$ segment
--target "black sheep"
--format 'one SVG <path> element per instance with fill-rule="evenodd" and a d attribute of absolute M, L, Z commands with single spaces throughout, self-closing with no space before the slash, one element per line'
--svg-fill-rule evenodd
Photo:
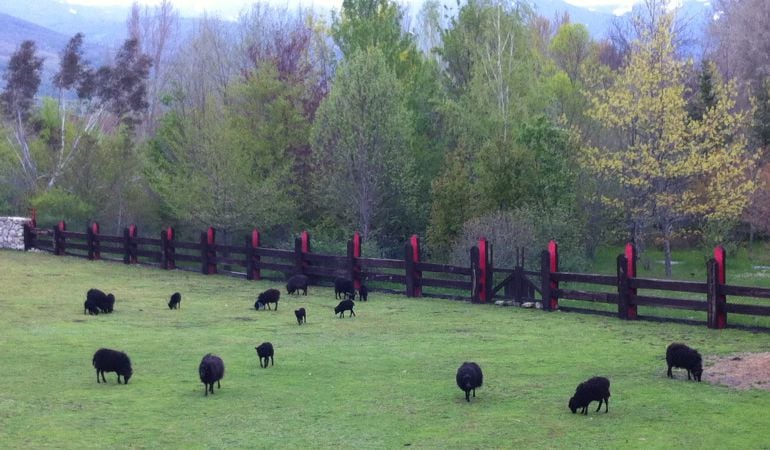
<path fill-rule="evenodd" d="M 273 361 L 274 352 L 273 345 L 269 342 L 265 342 L 255 348 L 257 352 L 258 356 L 260 360 L 260 367 L 267 368 L 268 364 L 268 359 L 272 365 L 274 365 L 274 359 Z M 264 365 L 262 364 L 264 359 Z"/>
<path fill-rule="evenodd" d="M 101 348 L 93 355 L 92 363 L 96 370 L 97 382 L 100 383 L 99 376 L 101 374 L 102 379 L 106 384 L 105 372 L 116 372 L 119 385 L 121 375 L 123 376 L 125 385 L 132 376 L 132 369 L 130 359 L 125 353 L 111 349 Z"/>
<path fill-rule="evenodd" d="M 223 378 L 225 370 L 223 360 L 219 357 L 209 353 L 204 356 L 199 366 L 199 375 L 201 380 L 204 384 L 204 392 L 207 397 L 209 391 L 213 396 L 214 390 L 214 382 L 217 382 L 217 388 L 221 388 L 220 381 Z"/>
<path fill-rule="evenodd" d="M 604 377 L 593 377 L 577 386 L 575 393 L 570 399 L 568 405 L 573 414 L 580 408 L 582 415 L 587 415 L 588 404 L 593 401 L 599 401 L 597 412 L 599 411 L 603 401 L 605 405 L 605 412 L 608 413 L 608 402 L 610 395 L 610 383 L 608 379 Z"/>
<path fill-rule="evenodd" d="M 342 301 L 334 308 L 335 316 L 340 313 L 340 318 L 344 318 L 344 312 L 348 310 L 350 311 L 350 316 L 355 316 L 355 312 L 353 311 L 354 303 L 352 300 L 347 299 Z"/>
<path fill-rule="evenodd" d="M 359 296 L 360 301 L 367 301 L 368 299 L 368 289 L 366 285 L 362 284 L 361 285 L 358 292 Z"/>
<path fill-rule="evenodd" d="M 84 314 L 97 315 L 99 314 L 99 309 L 97 304 L 93 299 L 87 298 L 84 303 Z"/>
<path fill-rule="evenodd" d="M 692 379 L 696 380 L 700 383 L 703 370 L 702 365 L 702 358 L 698 351 L 680 343 L 672 343 L 667 348 L 666 355 L 666 359 L 668 367 L 667 376 L 673 379 L 672 367 L 687 369 L 688 380 Z"/>
<path fill-rule="evenodd" d="M 115 299 L 113 294 L 106 294 L 100 290 L 96 289 L 90 289 L 87 293 L 86 305 L 86 309 L 88 309 L 88 305 L 95 305 L 95 307 L 99 309 L 100 312 L 105 313 L 109 313 L 113 311 Z"/>
<path fill-rule="evenodd" d="M 342 298 L 351 300 L 355 298 L 355 291 L 353 281 L 341 277 L 337 277 L 334 282 L 335 288 L 335 298 L 338 299 Z"/>
<path fill-rule="evenodd" d="M 304 308 L 300 308 L 296 310 L 295 311 L 295 315 L 300 326 L 302 323 L 306 323 L 306 312 Z"/>
<path fill-rule="evenodd" d="M 303 291 L 303 295 L 307 295 L 308 281 L 308 277 L 305 275 L 300 274 L 292 276 L 288 281 L 286 287 L 288 294 L 294 294 L 295 293 L 299 294 L 299 291 Z"/>
<path fill-rule="evenodd" d="M 457 369 L 456 381 L 459 388 L 465 392 L 466 401 L 470 402 L 470 393 L 472 392 L 475 399 L 475 389 L 482 386 L 483 382 L 483 374 L 479 366 L 474 362 L 465 362 Z"/>
<path fill-rule="evenodd" d="M 276 307 L 275 310 L 277 310 L 277 306 L 280 296 L 280 291 L 276 289 L 269 289 L 261 293 L 260 293 L 255 304 L 255 310 L 264 309 L 264 305 L 267 306 L 267 309 L 271 309 L 269 306 L 270 303 L 274 303 Z M 263 307 L 260 309 L 260 303 Z"/>
<path fill-rule="evenodd" d="M 168 305 L 169 309 L 180 309 L 181 307 L 181 293 L 177 292 L 171 295 Z"/>

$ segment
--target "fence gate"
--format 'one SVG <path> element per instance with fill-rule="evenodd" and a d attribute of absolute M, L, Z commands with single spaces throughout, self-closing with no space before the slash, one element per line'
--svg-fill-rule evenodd
<path fill-rule="evenodd" d="M 492 298 L 499 295 L 499 291 L 504 290 L 503 296 L 507 298 L 513 298 L 514 301 L 521 302 L 535 301 L 535 292 L 541 293 L 538 284 L 530 278 L 540 276 L 539 272 L 528 271 L 524 269 L 525 263 L 525 247 L 516 247 L 516 262 L 512 271 L 501 281 L 492 288 L 491 294 Z"/>

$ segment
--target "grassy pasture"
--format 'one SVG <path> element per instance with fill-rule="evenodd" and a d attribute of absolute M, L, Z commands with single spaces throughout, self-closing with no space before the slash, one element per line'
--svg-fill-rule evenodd
<path fill-rule="evenodd" d="M 671 323 L 627 322 L 607 317 L 477 305 L 446 300 L 418 299 L 371 293 L 369 303 L 356 303 L 357 318 L 335 319 L 333 289 L 311 287 L 308 297 L 282 297 L 278 311 L 254 311 L 256 293 L 279 284 L 231 278 L 9 251 L 0 251 L 0 351 L 4 367 L 0 381 L 0 448 L 78 448 L 101 447 L 140 448 L 404 448 L 760 448 L 770 446 L 770 391 L 740 391 L 706 383 L 687 382 L 685 373 L 676 370 L 677 380 L 666 379 L 664 353 L 670 341 L 684 341 L 708 356 L 770 350 L 770 335 L 733 329 L 717 331 L 698 326 Z M 595 413 L 593 403 L 588 416 L 572 415 L 566 405 L 577 384 L 593 375 L 606 375 L 612 382 L 609 414 Z M 115 373 L 108 374 L 108 384 L 97 384 L 90 357 L 101 346 L 123 350 L 131 357 L 135 374 L 128 385 L 116 385 Z M 196 367 L 207 351 L 221 355 L 227 368 L 221 389 L 205 398 Z M 469 404 L 453 380 L 458 365 L 472 359 L 484 369 L 485 383 Z M 117 294 L 116 310 L 112 315 L 83 316 L 84 293 L 93 286 Z M 268 340 L 276 347 L 275 366 L 261 370 L 253 346 Z M 182 310 L 170 311 L 166 305 L 169 295 L 177 290 L 183 293 Z M 308 311 L 308 325 L 298 326 L 292 311 L 303 305 Z"/>

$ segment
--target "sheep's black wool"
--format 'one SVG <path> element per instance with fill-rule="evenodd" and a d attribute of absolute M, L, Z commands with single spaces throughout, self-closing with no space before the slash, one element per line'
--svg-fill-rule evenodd
<path fill-rule="evenodd" d="M 92 299 L 87 298 L 84 303 L 84 314 L 97 315 L 99 314 L 99 309 L 97 303 Z"/>
<path fill-rule="evenodd" d="M 181 308 L 181 295 L 179 292 L 175 292 L 177 293 L 172 294 L 168 303 L 169 310 L 170 309 L 177 309 Z"/>
<path fill-rule="evenodd" d="M 688 380 L 693 379 L 700 382 L 703 370 L 702 365 L 702 360 L 701 356 L 697 350 L 693 349 L 682 343 L 672 343 L 667 348 L 666 355 L 666 359 L 668 367 L 667 374 L 668 378 L 673 378 L 672 367 L 687 369 Z"/>
<path fill-rule="evenodd" d="M 344 318 L 344 312 L 350 310 L 350 316 L 355 316 L 355 313 L 353 309 L 355 303 L 351 300 L 348 299 L 340 301 L 338 305 L 334 309 L 335 315 L 340 314 L 340 318 Z"/>
<path fill-rule="evenodd" d="M 118 380 L 118 384 L 120 384 L 120 377 L 123 375 L 124 383 L 127 384 L 132 375 L 132 369 L 130 359 L 125 353 L 111 349 L 101 348 L 93 355 L 92 363 L 96 370 L 97 382 L 100 382 L 99 377 L 101 373 L 102 380 L 106 383 L 105 372 L 116 372 Z"/>
<path fill-rule="evenodd" d="M 275 310 L 277 310 L 277 305 L 280 298 L 280 291 L 276 289 L 268 289 L 258 295 L 257 301 L 255 303 L 255 310 L 263 309 L 266 305 L 267 309 L 271 309 L 269 305 L 271 303 L 275 303 Z M 263 307 L 261 308 L 259 307 L 260 303 Z"/>
<path fill-rule="evenodd" d="M 113 294 L 106 294 L 100 290 L 96 289 L 90 289 L 87 293 L 87 297 L 85 306 L 89 313 L 93 314 L 88 306 L 91 305 L 96 307 L 101 313 L 111 313 L 114 308 L 115 299 Z"/>
<path fill-rule="evenodd" d="M 368 299 L 368 289 L 366 285 L 362 284 L 361 285 L 358 292 L 359 298 L 359 300 L 363 301 L 367 301 Z"/>
<path fill-rule="evenodd" d="M 298 295 L 300 290 L 303 292 L 303 295 L 307 295 L 308 281 L 308 277 L 305 275 L 300 274 L 292 276 L 288 281 L 286 287 L 288 294 L 293 294 L 296 292 Z"/>
<path fill-rule="evenodd" d="M 354 285 L 353 281 L 345 278 L 337 277 L 334 282 L 335 286 L 335 298 L 338 299 L 342 298 L 351 300 L 355 298 L 355 292 Z"/>
<path fill-rule="evenodd" d="M 201 380 L 204 384 L 204 392 L 207 397 L 209 392 L 213 394 L 214 392 L 213 386 L 216 381 L 217 385 L 217 388 L 221 388 L 220 381 L 223 378 L 225 370 L 223 360 L 217 356 L 209 353 L 203 357 L 199 366 L 199 375 Z"/>
<path fill-rule="evenodd" d="M 474 362 L 465 362 L 457 369 L 456 380 L 458 387 L 465 392 L 466 401 L 470 402 L 470 394 L 473 393 L 473 397 L 475 398 L 475 389 L 482 386 L 483 382 L 483 374 L 481 368 Z"/>
<path fill-rule="evenodd" d="M 267 368 L 268 364 L 268 359 L 272 366 L 274 363 L 273 359 L 274 353 L 273 345 L 269 342 L 265 342 L 255 348 L 257 352 L 258 356 L 260 360 L 260 367 Z M 262 364 L 264 359 L 264 365 Z"/>
<path fill-rule="evenodd" d="M 574 415 L 579 408 L 582 414 L 587 415 L 587 408 L 591 401 L 599 401 L 597 412 L 599 411 L 603 401 L 605 405 L 605 412 L 608 412 L 608 402 L 610 395 L 610 383 L 608 379 L 604 377 L 593 377 L 578 385 L 574 395 L 570 398 L 568 406 Z"/>
<path fill-rule="evenodd" d="M 301 325 L 306 322 L 306 312 L 304 308 L 300 308 L 296 310 L 295 311 L 295 315 L 297 319 L 299 325 Z"/>

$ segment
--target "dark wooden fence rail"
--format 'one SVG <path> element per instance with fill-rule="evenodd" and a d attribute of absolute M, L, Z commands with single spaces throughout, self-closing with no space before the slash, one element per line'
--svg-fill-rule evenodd
<path fill-rule="evenodd" d="M 400 286 L 408 297 L 428 296 L 469 299 L 474 302 L 487 303 L 497 297 L 523 301 L 540 300 L 544 312 L 559 309 L 559 299 L 616 305 L 619 318 L 626 320 L 638 319 L 638 307 L 668 308 L 707 312 L 707 326 L 718 329 L 726 327 L 728 313 L 770 317 L 770 305 L 755 304 L 770 299 L 770 288 L 726 285 L 725 254 L 721 246 L 714 249 L 714 257 L 706 263 L 706 282 L 697 282 L 653 279 L 636 277 L 636 249 L 628 243 L 623 254 L 618 255 L 616 275 L 565 272 L 559 270 L 557 243 L 552 240 L 542 254 L 540 271 L 525 271 L 522 250 L 514 268 L 493 268 L 492 245 L 483 238 L 470 251 L 469 266 L 458 266 L 420 261 L 420 239 L 415 235 L 406 242 L 403 260 L 362 257 L 360 237 L 357 232 L 348 243 L 346 256 L 311 252 L 310 235 L 305 231 L 295 241 L 293 251 L 261 247 L 259 233 L 255 228 L 241 246 L 216 243 L 216 232 L 212 227 L 201 234 L 199 242 L 182 242 L 175 239 L 173 227 L 162 231 L 159 238 L 140 237 L 136 226 L 126 227 L 122 236 L 101 235 L 95 222 L 83 232 L 67 231 L 64 221 L 49 229 L 41 229 L 28 224 L 24 229 L 25 249 L 34 248 L 56 254 L 98 259 L 122 260 L 125 264 L 148 263 L 167 269 L 198 267 L 202 274 L 215 274 L 221 271 L 255 280 L 263 278 L 282 279 L 297 273 L 308 275 L 312 284 L 328 284 L 335 277 L 351 278 L 358 288 L 363 281 L 379 289 L 393 291 L 388 285 Z M 702 299 L 687 299 L 668 296 L 667 292 L 701 295 Z M 746 298 L 753 299 L 753 304 L 734 302 Z"/>

